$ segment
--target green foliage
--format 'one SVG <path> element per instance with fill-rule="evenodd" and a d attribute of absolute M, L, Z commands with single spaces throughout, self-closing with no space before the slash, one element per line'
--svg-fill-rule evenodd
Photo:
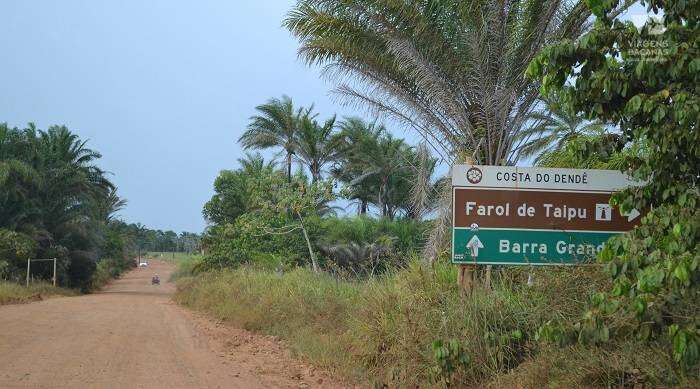
<path fill-rule="evenodd" d="M 358 214 L 363 215 L 367 213 L 370 204 L 374 205 L 382 217 L 393 219 L 401 213 L 410 218 L 419 219 L 437 196 L 437 185 L 431 181 L 437 161 L 426 152 L 426 157 L 421 158 L 420 150 L 410 146 L 402 139 L 393 137 L 383 125 L 366 122 L 360 118 L 350 117 L 340 122 L 341 136 L 343 144 L 337 165 L 332 171 L 334 177 L 346 185 L 340 193 L 344 198 L 359 201 Z M 412 194 L 417 190 L 424 191 L 426 198 L 421 202 L 412 201 Z"/>
<path fill-rule="evenodd" d="M 602 133 L 597 134 L 585 135 L 564 141 L 561 148 L 545 152 L 538 157 L 538 166 L 557 168 L 575 168 L 621 170 L 626 170 L 629 166 L 629 161 L 636 158 L 643 158 L 649 151 L 648 142 L 641 140 L 634 142 L 619 150 L 615 149 L 604 150 L 596 146 L 607 141 L 618 142 L 619 135 L 600 132 Z"/>
<path fill-rule="evenodd" d="M 239 140 L 245 148 L 281 148 L 287 157 L 287 172 L 281 172 L 257 154 L 239 160 L 239 169 L 222 171 L 214 183 L 215 195 L 204 205 L 203 214 L 211 223 L 201 244 L 207 253 L 198 269 L 218 268 L 255 262 L 273 267 L 282 267 L 310 262 L 315 271 L 325 265 L 336 270 L 373 274 L 405 263 L 406 254 L 415 252 L 422 243 L 425 223 L 419 221 L 434 208 L 438 184 L 431 182 L 436 163 L 425 145 L 413 149 L 403 139 L 395 138 L 381 125 L 369 124 L 358 118 L 347 118 L 337 125 L 334 117 L 321 124 L 317 122 L 311 108 L 294 108 L 290 98 L 272 100 L 256 108 L 259 114 L 252 117 L 247 131 Z M 353 220 L 329 217 L 336 211 L 330 204 L 337 198 L 335 181 L 324 180 L 325 166 L 333 163 L 332 176 L 345 184 L 339 193 L 343 197 L 361 202 L 357 213 L 365 216 L 371 204 L 375 206 L 383 219 L 378 222 L 365 218 Z M 291 174 L 291 162 L 296 158 L 311 174 L 310 183 L 302 166 L 296 175 Z M 415 222 L 392 221 L 399 216 L 410 218 Z M 368 226 L 371 232 L 361 230 Z"/>
<path fill-rule="evenodd" d="M 122 273 L 129 269 L 133 266 L 133 260 L 120 257 L 115 259 L 116 258 L 103 259 L 98 262 L 90 281 L 91 282 L 90 289 L 93 290 L 97 290 L 105 285 L 112 280 L 120 277 Z"/>
<path fill-rule="evenodd" d="M 368 243 L 375 242 L 383 236 L 387 236 L 395 240 L 395 249 L 403 255 L 408 256 L 419 252 L 424 243 L 424 238 L 431 224 L 430 222 L 423 222 L 407 219 L 390 220 L 386 219 L 376 219 L 365 216 L 358 217 L 324 218 L 321 222 L 321 228 L 324 232 L 322 238 L 323 242 L 327 244 L 348 243 Z"/>
<path fill-rule="evenodd" d="M 171 231 L 152 231 L 140 225 L 129 225 L 114 218 L 115 213 L 125 206 L 125 201 L 118 196 L 115 188 L 97 164 L 102 155 L 87 147 L 87 143 L 64 126 L 53 126 L 44 131 L 36 129 L 31 123 L 24 129 L 12 128 L 0 122 L 0 278 L 18 281 L 26 276 L 26 259 L 31 258 L 57 258 L 57 276 L 59 285 L 87 291 L 94 288 L 96 280 L 103 280 L 105 275 L 114 275 L 114 269 L 122 269 L 136 254 L 138 248 L 169 250 L 195 249 L 197 237 L 183 232 L 180 236 Z M 51 279 L 53 268 L 38 264 L 32 268 L 32 279 Z M 96 266 L 108 257 L 111 265 Z"/>
<path fill-rule="evenodd" d="M 537 82 L 521 77 L 532 58 L 546 43 L 566 38 L 575 38 L 583 32 L 590 13 L 582 3 L 541 0 L 498 2 L 448 1 L 336 0 L 298 0 L 285 21 L 285 25 L 301 42 L 300 54 L 309 64 L 323 66 L 344 81 L 335 91 L 347 101 L 367 107 L 376 113 L 389 116 L 397 122 L 414 131 L 432 145 L 442 159 L 452 161 L 457 155 L 467 152 L 475 154 L 478 162 L 489 165 L 502 165 L 516 162 L 519 156 L 513 141 L 519 132 L 525 129 L 524 118 L 537 102 Z"/>
<path fill-rule="evenodd" d="M 106 179 L 105 174 L 95 163 L 102 156 L 97 152 L 86 147 L 86 143 L 64 126 L 53 126 L 45 131 L 37 130 L 31 122 L 25 129 L 10 128 L 5 124 L 0 124 L 0 227 L 30 237 L 35 243 L 33 248 L 14 255 L 24 262 L 30 254 L 43 258 L 59 258 L 58 275 L 60 284 L 78 288 L 87 288 L 101 242 L 100 233 L 111 214 L 124 204 L 114 194 L 115 187 Z M 24 276 L 24 267 L 12 262 L 8 267 L 10 279 Z M 38 267 L 35 278 L 50 278 L 51 269 Z"/>
<path fill-rule="evenodd" d="M 251 199 L 254 182 L 253 184 L 252 180 L 259 180 L 264 178 L 273 174 L 274 167 L 271 163 L 266 163 L 260 154 L 247 154 L 245 158 L 238 160 L 241 165 L 240 169 L 234 171 L 228 170 L 223 170 L 216 179 L 214 183 L 214 196 L 204 205 L 203 214 L 206 219 L 215 224 L 222 224 L 231 223 L 239 216 L 248 211 L 252 208 Z"/>
<path fill-rule="evenodd" d="M 248 213 L 239 217 L 231 224 L 211 227 L 205 234 L 203 243 L 206 249 L 206 254 L 201 265 L 201 269 L 228 267 L 233 267 L 263 259 L 268 262 L 277 259 L 277 265 L 288 266 L 303 264 L 308 256 L 303 237 L 300 232 L 296 231 L 292 233 L 277 233 L 277 231 L 286 231 L 286 227 L 295 222 L 287 215 L 262 215 L 258 213 Z"/>
<path fill-rule="evenodd" d="M 647 344 L 628 339 L 602 347 L 575 343 L 560 351 L 549 347 L 534 337 L 543 322 L 570 322 L 586 311 L 588 296 L 606 288 L 610 284 L 598 268 L 562 268 L 534 269 L 536 285 L 527 287 L 528 269 L 510 268 L 496 274 L 492 290 L 476 289 L 468 299 L 462 296 L 456 284 L 456 269 L 450 264 L 436 263 L 432 269 L 426 269 L 416 260 L 404 269 L 360 280 L 337 278 L 328 273 L 315 273 L 299 267 L 285 272 L 258 269 L 255 265 L 198 274 L 195 278 L 180 278 L 175 299 L 180 303 L 241 327 L 281 337 L 292 350 L 315 364 L 357 381 L 360 385 L 396 387 L 429 387 L 451 383 L 457 387 L 622 387 L 640 374 L 644 376 L 643 382 L 651 387 L 692 386 L 698 382 L 684 377 L 670 367 L 672 360 L 653 343 Z M 644 372 L 636 375 L 630 373 L 635 369 Z"/>
<path fill-rule="evenodd" d="M 461 381 L 456 372 L 464 370 L 469 362 L 469 358 L 460 342 L 456 340 L 451 340 L 447 342 L 437 340 L 433 342 L 432 346 L 436 362 L 436 366 L 434 367 L 435 381 L 442 383 L 447 387 L 451 387 L 455 384 L 459 384 Z"/>
<path fill-rule="evenodd" d="M 298 131 L 295 138 L 295 157 L 306 166 L 311 174 L 312 182 L 316 182 L 321 179 L 324 168 L 329 164 L 335 162 L 342 150 L 342 138 L 339 134 L 335 132 L 335 116 L 326 121 L 321 125 L 308 113 L 300 118 Z"/>
<path fill-rule="evenodd" d="M 13 231 L 4 229 L 0 229 L 0 279 L 10 279 L 19 280 L 19 274 L 21 270 L 25 268 L 27 259 L 34 255 L 37 249 L 37 243 L 27 235 Z"/>
<path fill-rule="evenodd" d="M 291 98 L 284 96 L 280 99 L 273 98 L 255 108 L 259 113 L 251 117 L 248 128 L 238 140 L 246 149 L 252 148 L 263 149 L 277 147 L 282 148 L 286 158 L 286 172 L 288 180 L 291 181 L 293 157 L 298 147 L 297 140 L 300 125 L 300 121 L 311 113 L 311 109 L 295 108 Z"/>
<path fill-rule="evenodd" d="M 367 217 L 349 218 L 321 217 L 329 213 L 328 203 L 335 198 L 332 181 L 319 180 L 309 183 L 303 176 L 295 176 L 290 184 L 282 174 L 270 168 L 252 171 L 243 167 L 233 172 L 223 172 L 220 178 L 235 174 L 237 183 L 244 183 L 243 187 L 232 187 L 214 196 L 221 203 L 237 198 L 228 196 L 228 191 L 246 194 L 245 211 L 226 223 L 217 224 L 209 228 L 203 241 L 207 254 L 201 265 L 201 269 L 235 266 L 245 263 L 266 263 L 271 267 L 285 267 L 305 263 L 310 259 L 312 264 L 329 267 L 364 272 L 367 266 L 371 266 L 373 271 L 383 271 L 393 265 L 401 265 L 407 256 L 419 250 L 425 232 L 429 223 L 407 220 L 392 221 L 386 218 L 375 220 Z M 260 159 L 258 166 L 265 165 Z M 321 257 L 315 258 L 320 251 Z"/>
<path fill-rule="evenodd" d="M 315 248 L 311 246 L 311 239 L 316 236 L 319 223 L 319 215 L 328 212 L 328 204 L 334 197 L 332 190 L 332 183 L 328 181 L 318 181 L 310 184 L 302 177 L 295 177 L 292 182 L 287 181 L 281 173 L 270 170 L 265 174 L 253 175 L 241 169 L 240 174 L 245 175 L 247 193 L 246 212 L 238 216 L 230 223 L 215 225 L 208 229 L 202 243 L 207 253 L 201 265 L 203 269 L 233 266 L 258 260 L 278 265 L 286 266 L 305 263 L 309 258 L 313 266 L 317 266 L 315 255 Z"/>
<path fill-rule="evenodd" d="M 596 296 L 579 330 L 583 341 L 604 342 L 614 335 L 620 337 L 633 332 L 639 338 L 663 342 L 680 366 L 691 372 L 699 362 L 700 332 L 698 298 L 700 294 L 700 272 L 698 268 L 700 241 L 699 219 L 700 135 L 697 128 L 700 111 L 699 85 L 700 5 L 697 1 L 643 1 L 649 11 L 663 11 L 663 22 L 649 19 L 641 29 L 614 17 L 610 11 L 619 1 L 591 1 L 587 3 L 598 17 L 592 31 L 575 42 L 566 41 L 547 47 L 528 68 L 529 76 L 542 79 L 542 94 L 557 93 L 578 112 L 584 113 L 587 118 L 617 125 L 624 136 L 616 139 L 604 138 L 585 144 L 582 150 L 585 155 L 597 154 L 605 156 L 642 142 L 648 147 L 647 152 L 625 158 L 623 166 L 635 177 L 646 182 L 645 186 L 627 190 L 613 197 L 612 202 L 624 212 L 634 209 L 651 209 L 638 228 L 625 235 L 611 240 L 600 256 L 614 281 L 611 289 Z"/>
<path fill-rule="evenodd" d="M 564 150 L 569 144 L 584 138 L 599 136 L 605 134 L 604 128 L 599 124 L 587 121 L 582 114 L 573 112 L 572 108 L 563 104 L 560 98 L 555 95 L 553 97 L 547 98 L 543 102 L 543 108 L 528 115 L 528 120 L 532 126 L 519 133 L 516 139 L 519 144 L 518 148 L 522 158 L 535 156 L 534 163 L 538 165 L 552 164 L 545 160 L 546 157 L 559 156 L 563 154 L 568 154 Z M 571 158 L 561 158 L 561 161 L 569 161 Z"/>

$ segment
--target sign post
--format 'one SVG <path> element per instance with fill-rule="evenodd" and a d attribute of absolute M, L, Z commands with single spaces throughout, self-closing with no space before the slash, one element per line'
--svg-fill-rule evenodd
<path fill-rule="evenodd" d="M 617 170 L 563 169 L 465 165 L 453 166 L 453 218 L 452 261 L 457 264 L 514 265 L 549 265 L 576 264 L 592 260 L 611 236 L 629 231 L 639 222 L 641 213 L 638 209 L 624 215 L 609 204 L 611 194 L 627 187 L 640 184 Z"/>

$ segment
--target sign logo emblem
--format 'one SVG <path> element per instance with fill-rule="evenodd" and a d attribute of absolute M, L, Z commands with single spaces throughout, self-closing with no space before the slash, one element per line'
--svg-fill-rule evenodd
<path fill-rule="evenodd" d="M 477 184 L 482 180 L 483 174 L 481 170 L 475 167 L 472 167 L 467 171 L 466 176 L 468 181 L 472 184 Z"/>
<path fill-rule="evenodd" d="M 604 203 L 602 204 L 598 203 L 600 204 L 596 204 L 595 216 L 595 220 L 600 221 L 611 221 L 612 219 L 612 207 L 608 204 Z"/>

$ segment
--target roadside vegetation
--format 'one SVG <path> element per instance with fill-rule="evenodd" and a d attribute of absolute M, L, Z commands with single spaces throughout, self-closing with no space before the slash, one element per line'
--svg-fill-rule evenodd
<path fill-rule="evenodd" d="M 631 386 L 638 381 L 654 387 L 674 384 L 691 386 L 698 383 L 678 374 L 671 359 L 658 344 L 632 340 L 611 342 L 603 348 L 579 343 L 563 347 L 540 341 L 542 324 L 552 321 L 577 321 L 586 308 L 591 294 L 609 287 L 609 279 L 602 271 L 588 268 L 535 269 L 531 272 L 537 282 L 530 288 L 527 283 L 530 270 L 516 268 L 503 271 L 494 281 L 491 289 L 478 288 L 469 296 L 462 295 L 457 287 L 454 266 L 440 260 L 430 269 L 415 260 L 402 270 L 362 280 L 334 277 L 332 273 L 316 273 L 305 267 L 282 273 L 256 268 L 249 265 L 180 279 L 176 299 L 179 303 L 241 327 L 283 338 L 297 356 L 363 384 L 394 387 L 456 386 L 461 387 L 540 387 L 544 382 L 554 387 L 614 387 Z"/>
<path fill-rule="evenodd" d="M 57 280 L 59 286 L 85 292 L 97 289 L 135 264 L 133 259 L 140 249 L 191 250 L 198 244 L 198 235 L 185 233 L 178 235 L 171 231 L 150 230 L 139 224 L 128 224 L 116 218 L 115 214 L 127 203 L 117 195 L 117 189 L 97 163 L 102 155 L 88 147 L 87 143 L 64 126 L 53 126 L 46 130 L 39 130 L 31 123 L 25 128 L 15 128 L 0 122 L 0 279 L 2 283 L 3 301 L 21 301 L 29 296 L 54 292 L 39 282 L 52 279 L 53 267 L 47 262 L 33 264 L 29 280 L 38 284 L 25 290 L 18 286 L 25 282 L 27 258 L 57 258 Z M 65 294 L 64 289 L 55 289 L 56 294 Z"/>
<path fill-rule="evenodd" d="M 395 136 L 378 121 L 331 116 L 321 121 L 312 108 L 296 107 L 290 98 L 272 99 L 258 108 L 240 142 L 247 149 L 272 149 L 279 152 L 280 165 L 251 153 L 240 159 L 238 169 L 222 171 L 214 184 L 215 194 L 202 211 L 211 224 L 202 238 L 203 257 L 181 263 L 176 301 L 235 324 L 282 337 L 299 356 L 362 383 L 384 387 L 698 387 L 700 351 L 700 253 L 698 95 L 698 1 L 644 1 L 650 12 L 664 11 L 661 23 L 650 18 L 642 29 L 617 18 L 630 3 L 592 0 L 581 2 L 516 1 L 504 5 L 480 2 L 299 1 L 284 23 L 301 42 L 300 56 L 313 65 L 323 65 L 330 74 L 348 76 L 351 82 L 336 89 L 341 100 L 366 107 L 421 135 L 424 142 L 414 146 Z M 622 210 L 651 209 L 636 230 L 610 240 L 594 264 L 569 268 L 496 268 L 489 286 L 480 281 L 473 293 L 465 295 L 456 286 L 456 271 L 449 262 L 450 190 L 448 178 L 435 175 L 437 163 L 460 163 L 466 156 L 481 164 L 505 165 L 534 160 L 538 166 L 621 170 L 649 184 L 614 195 L 611 202 Z M 337 199 L 355 204 L 355 216 L 336 216 Z M 634 42 L 664 44 L 662 51 L 640 51 Z"/>
<path fill-rule="evenodd" d="M 65 288 L 55 287 L 50 283 L 42 282 L 32 284 L 28 287 L 14 282 L 0 281 L 0 305 L 25 303 L 37 301 L 50 297 L 67 296 L 74 296 L 78 294 L 75 290 Z"/>

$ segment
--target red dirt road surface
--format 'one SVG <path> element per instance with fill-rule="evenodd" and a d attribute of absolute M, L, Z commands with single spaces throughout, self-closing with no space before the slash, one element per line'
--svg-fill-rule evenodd
<path fill-rule="evenodd" d="M 136 269 L 105 288 L 102 292 L 78 297 L 55 298 L 29 304 L 0 306 L 0 388 L 290 388 L 339 387 L 343 386 L 323 372 L 293 359 L 282 345 L 273 338 L 254 334 L 217 323 L 190 312 L 170 301 L 175 286 L 166 282 L 174 266 L 164 262 L 151 261 L 149 267 Z M 162 280 L 161 286 L 152 286 L 149 279 L 157 272 Z"/>

